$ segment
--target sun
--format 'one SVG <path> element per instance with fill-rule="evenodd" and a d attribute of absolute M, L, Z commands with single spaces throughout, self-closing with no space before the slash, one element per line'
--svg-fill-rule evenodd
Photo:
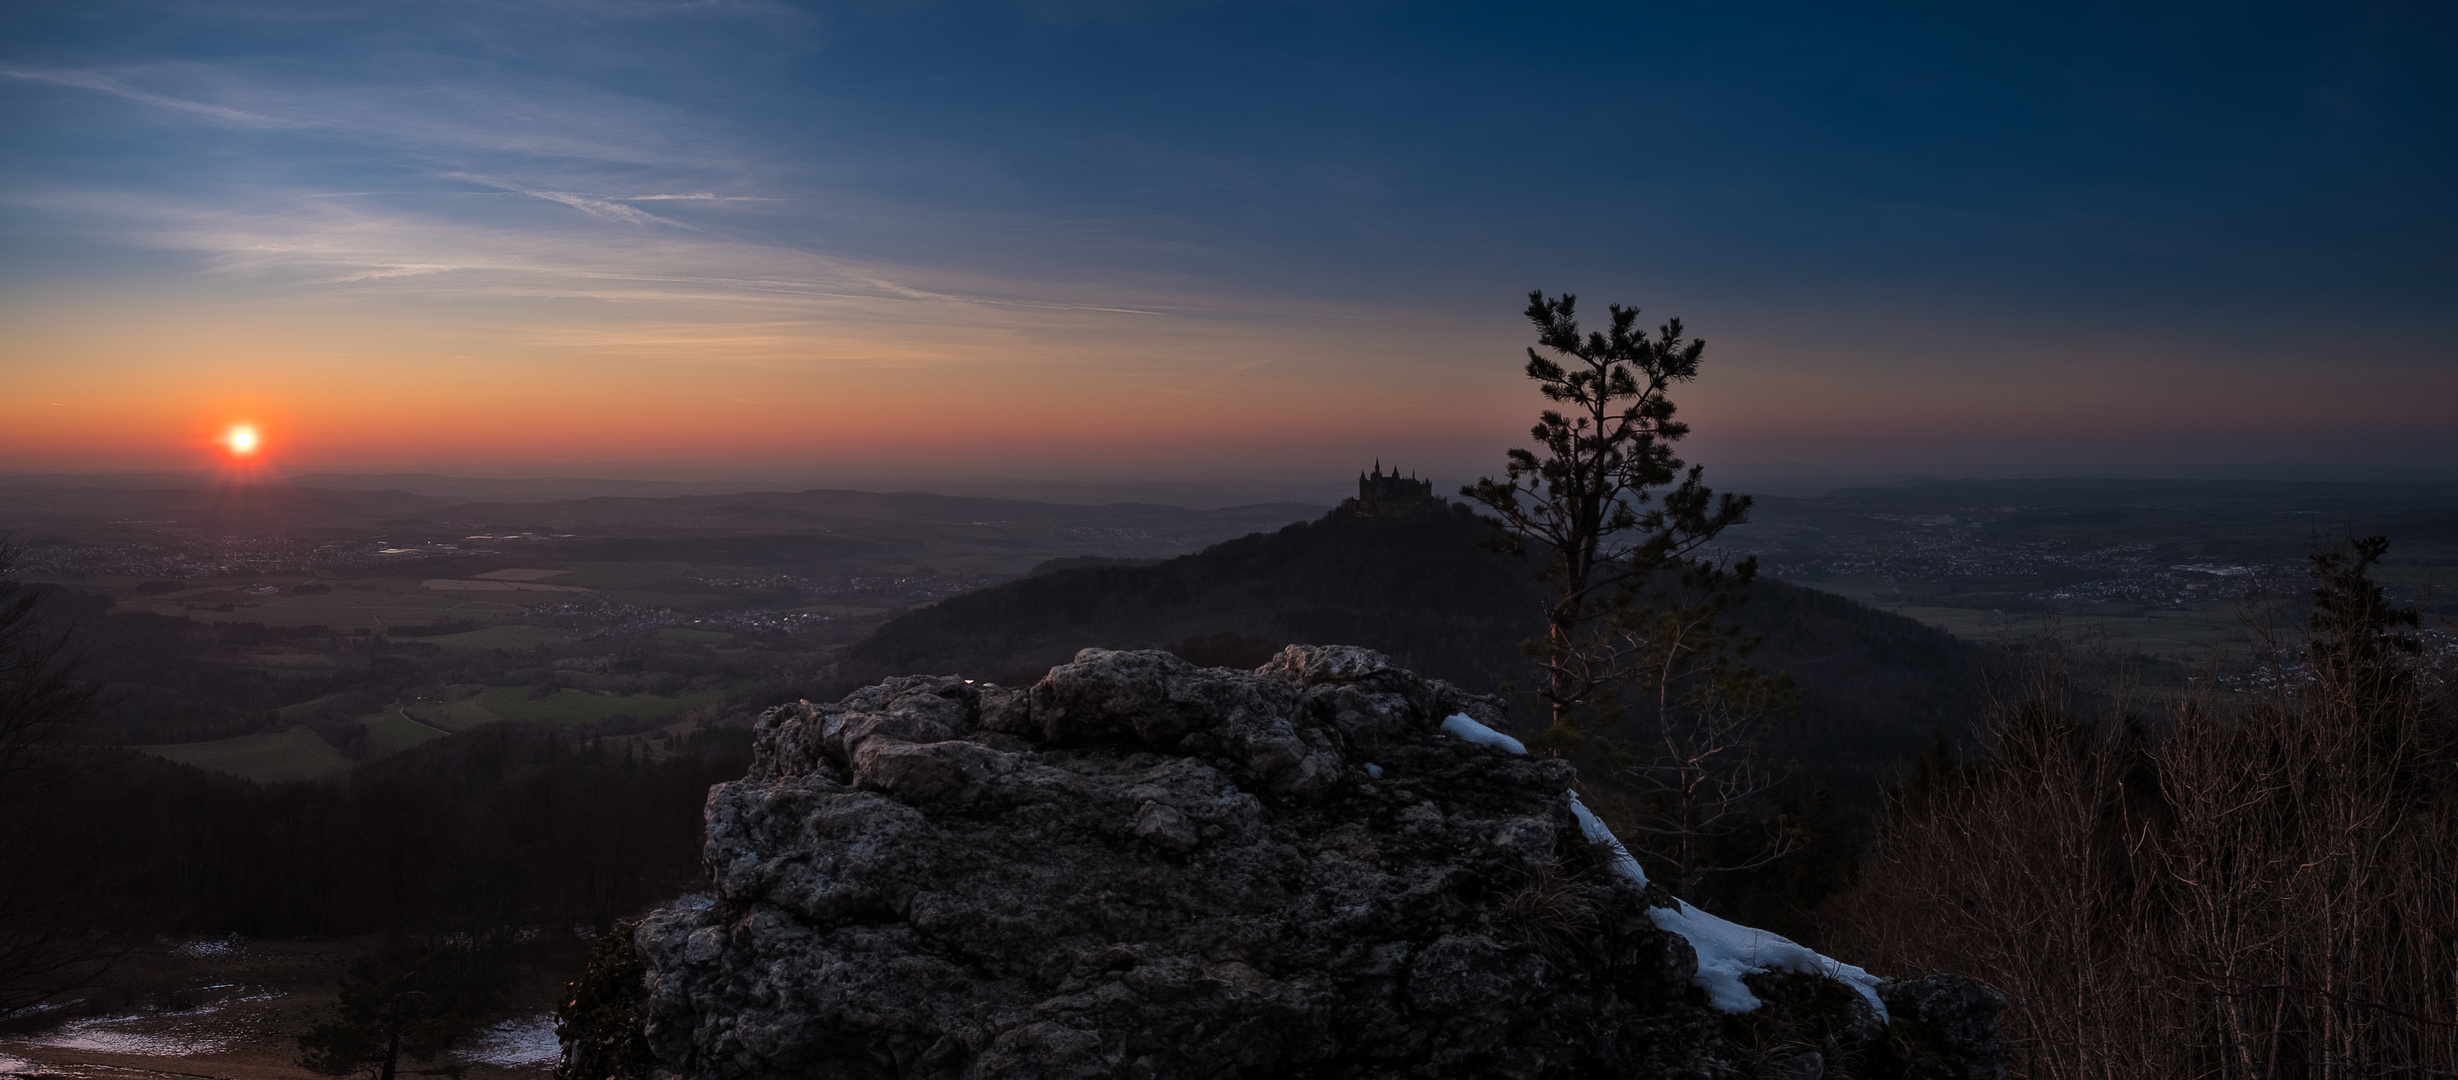
<path fill-rule="evenodd" d="M 233 455 L 242 458 L 251 456 L 257 452 L 261 444 L 260 434 L 252 424 L 237 424 L 228 429 L 223 439 L 224 443 Z"/>

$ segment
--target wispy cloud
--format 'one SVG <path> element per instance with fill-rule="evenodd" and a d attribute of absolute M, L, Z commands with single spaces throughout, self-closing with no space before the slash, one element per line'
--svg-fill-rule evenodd
<path fill-rule="evenodd" d="M 705 304 L 741 309 L 890 301 L 940 306 L 939 318 L 956 318 L 954 311 L 1094 314 L 1143 318 L 1229 311 L 1220 298 L 1179 295 L 1112 285 L 992 277 L 941 268 L 888 264 L 700 230 L 611 228 L 666 221 L 608 199 L 532 190 L 536 200 L 588 212 L 576 220 L 534 215 L 471 221 L 330 193 L 312 200 L 271 192 L 244 205 L 203 204 L 171 196 L 138 193 L 64 192 L 9 200 L 22 208 L 90 222 L 89 227 L 127 245 L 187 254 L 218 274 L 262 280 L 269 293 L 313 298 L 343 286 L 383 290 L 402 299 L 511 291 L 530 297 Z"/>
<path fill-rule="evenodd" d="M 1033 379 L 1116 393 L 1211 396 L 1257 393 L 1254 378 L 1346 379 L 1402 361 L 1421 371 L 1458 343 L 1417 319 L 1413 347 L 1392 351 L 1394 326 L 1411 323 L 1404 313 L 1339 302 L 1277 303 L 1218 293 L 1191 294 L 1128 284 L 987 276 L 947 268 L 856 259 L 712 231 L 650 228 L 603 216 L 537 210 L 474 221 L 404 209 L 380 197 L 295 199 L 272 193 L 241 207 L 195 204 L 161 196 L 84 193 L 54 196 L 40 208 L 54 217 L 80 216 L 115 229 L 117 242 L 179 254 L 232 283 L 269 313 L 361 312 L 344 319 L 394 319 L 420 312 L 486 312 L 496 341 L 529 356 L 616 359 L 636 370 L 711 370 L 791 380 L 805 392 L 824 393 L 815 378 L 897 378 L 897 373 L 964 372 L 967 379 Z M 1276 360 L 1311 355 L 1352 356 L 1337 372 Z M 547 206 L 543 196 L 509 205 Z"/>
<path fill-rule="evenodd" d="M 414 66 L 389 81 L 332 80 L 259 70 L 243 63 L 155 63 L 100 69 L 48 68 L 0 62 L 0 78 L 89 90 L 234 127 L 297 132 L 398 153 L 445 173 L 483 161 L 536 174 L 533 186 L 563 188 L 549 176 L 578 167 L 589 178 L 597 167 L 680 169 L 668 182 L 704 183 L 711 174 L 737 178 L 756 158 L 703 131 L 678 109 L 661 102 L 566 82 L 514 78 L 468 65 L 434 62 Z M 209 85 L 218 101 L 203 101 L 154 88 L 164 84 Z M 730 201 L 711 191 L 705 201 Z"/>
<path fill-rule="evenodd" d="M 635 225 L 644 225 L 665 220 L 618 202 L 566 192 L 548 191 L 532 191 L 527 194 L 572 207 L 590 215 Z"/>
<path fill-rule="evenodd" d="M 203 116 L 221 122 L 261 128 L 293 127 L 294 123 L 256 112 L 205 102 L 194 101 L 140 89 L 129 85 L 113 75 L 91 70 L 47 70 L 0 63 L 0 77 L 98 91 L 143 104 Z"/>
<path fill-rule="evenodd" d="M 1175 372 L 1232 378 L 1268 364 L 1252 355 L 1306 356 L 1308 335 L 1365 356 L 1373 336 L 1424 317 L 1365 304 L 1224 288 L 1178 269 L 1222 254 L 1093 215 L 1054 220 L 1031 206 L 928 207 L 919 195 L 845 178 L 886 164 L 823 139 L 782 140 L 710 120 L 693 95 L 648 79 L 613 84 L 552 65 L 504 61 L 556 51 L 502 32 L 529 15 L 461 12 L 489 27 L 472 49 L 395 49 L 356 67 L 313 59 L 158 60 L 94 70 L 0 67 L 11 79 L 77 87 L 194 117 L 205 146 L 179 178 L 111 189 L 18 185 L 8 200 L 106 243 L 170 253 L 175 267 L 203 269 L 247 301 L 292 309 L 363 310 L 372 318 L 484 311 L 504 340 L 549 353 L 622 357 L 644 366 L 727 366 L 748 371 L 877 370 L 1036 371 L 1151 386 Z M 1003 268 L 978 256 L 984 239 L 1032 248 L 1034 235 L 1059 241 Z M 606 18 L 656 18 L 663 6 L 615 2 Z M 977 169 L 980 165 L 934 160 L 895 162 L 891 171 Z M 1138 274 L 1103 265 L 1102 256 L 1169 269 Z"/>

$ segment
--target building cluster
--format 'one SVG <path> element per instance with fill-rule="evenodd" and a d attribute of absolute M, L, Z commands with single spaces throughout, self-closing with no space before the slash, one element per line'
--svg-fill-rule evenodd
<path fill-rule="evenodd" d="M 1342 510 L 1359 516 L 1393 518 L 1422 518 L 1442 512 L 1447 506 L 1447 501 L 1435 495 L 1432 481 L 1418 479 L 1411 475 L 1403 477 L 1397 469 L 1386 475 L 1376 460 L 1372 473 L 1361 473 L 1358 478 L 1358 495 L 1342 503 Z"/>

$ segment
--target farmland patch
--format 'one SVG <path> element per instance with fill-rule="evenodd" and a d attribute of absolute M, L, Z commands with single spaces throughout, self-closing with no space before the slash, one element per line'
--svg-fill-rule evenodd
<path fill-rule="evenodd" d="M 470 575 L 475 579 L 526 582 L 536 582 L 568 574 L 569 570 L 555 569 L 541 569 L 513 568 Z"/>
<path fill-rule="evenodd" d="M 505 720 L 580 723 L 624 716 L 642 720 L 662 719 L 723 701 L 727 693 L 721 689 L 671 697 L 648 695 L 626 696 L 565 688 L 541 697 L 532 697 L 533 686 L 501 686 L 488 689 L 471 700 L 471 704 Z"/>
<path fill-rule="evenodd" d="M 583 593 L 591 591 L 580 587 L 547 584 L 527 580 L 429 579 L 422 582 L 422 588 L 438 591 L 496 592 L 538 592 Z"/>
<path fill-rule="evenodd" d="M 353 763 L 303 724 L 277 733 L 260 733 L 207 742 L 136 747 L 141 752 L 206 770 L 233 773 L 262 783 L 330 779 L 347 773 Z"/>
<path fill-rule="evenodd" d="M 508 624 L 423 639 L 448 650 L 497 649 L 528 650 L 540 645 L 559 645 L 571 639 L 569 633 L 551 628 L 522 624 Z"/>
<path fill-rule="evenodd" d="M 359 722 L 367 729 L 370 746 L 380 755 L 388 756 L 443 736 L 448 733 L 435 726 L 419 722 L 406 714 L 396 706 L 362 718 Z"/>

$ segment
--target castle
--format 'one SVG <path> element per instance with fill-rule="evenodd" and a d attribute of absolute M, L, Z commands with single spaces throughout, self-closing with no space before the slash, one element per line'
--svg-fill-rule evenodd
<path fill-rule="evenodd" d="M 1358 496 L 1344 503 L 1343 508 L 1364 516 L 1387 517 L 1425 517 L 1437 512 L 1446 504 L 1434 494 L 1432 481 L 1401 476 L 1396 468 L 1388 476 L 1383 472 L 1377 459 L 1372 474 L 1360 474 L 1358 481 Z"/>

